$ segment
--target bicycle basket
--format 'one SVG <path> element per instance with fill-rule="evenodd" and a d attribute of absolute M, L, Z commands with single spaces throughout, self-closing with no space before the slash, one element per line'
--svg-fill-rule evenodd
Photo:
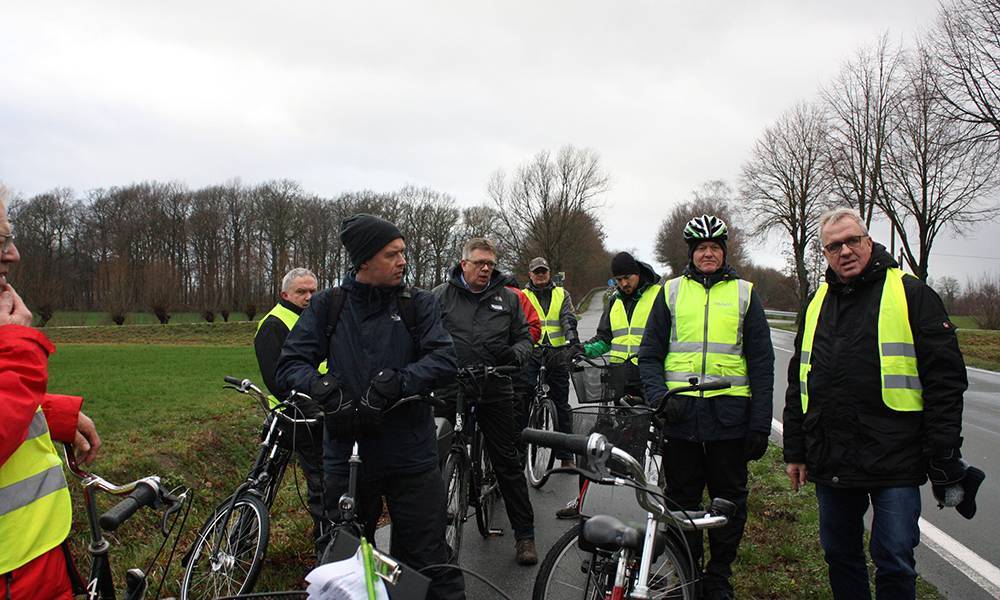
<path fill-rule="evenodd" d="M 602 374 L 604 370 L 591 366 L 587 365 L 579 370 L 575 370 L 571 372 L 571 379 L 575 392 L 577 400 L 580 404 L 593 404 L 612 401 L 614 397 L 611 390 L 605 386 L 602 380 Z"/>
<path fill-rule="evenodd" d="M 605 436 L 612 444 L 628 453 L 642 464 L 650 435 L 651 417 L 650 413 L 638 412 L 633 408 L 602 405 L 577 407 L 572 410 L 572 418 L 573 432 L 579 434 L 599 433 Z"/>

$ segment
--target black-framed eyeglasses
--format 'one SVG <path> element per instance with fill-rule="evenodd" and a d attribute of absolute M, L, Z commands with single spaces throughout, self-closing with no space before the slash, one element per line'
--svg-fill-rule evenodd
<path fill-rule="evenodd" d="M 840 254 L 845 245 L 854 250 L 856 250 L 860 248 L 864 240 L 870 236 L 867 235 L 860 235 L 850 237 L 842 241 L 833 242 L 822 247 L 827 254 L 836 255 Z"/>
<path fill-rule="evenodd" d="M 12 232 L 7 235 L 0 236 L 0 253 L 7 253 L 14 244 L 14 233 Z"/>
<path fill-rule="evenodd" d="M 482 269 L 484 266 L 490 269 L 494 269 L 497 265 L 496 261 L 487 260 L 466 260 L 465 262 L 473 265 L 477 269 Z"/>

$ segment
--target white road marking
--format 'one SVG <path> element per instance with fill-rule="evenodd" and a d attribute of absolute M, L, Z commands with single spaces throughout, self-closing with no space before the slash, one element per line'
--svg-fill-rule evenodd
<path fill-rule="evenodd" d="M 780 346 L 774 345 L 774 349 L 790 353 L 790 354 L 795 352 L 791 349 L 785 348 Z"/>
<path fill-rule="evenodd" d="M 920 517 L 919 524 L 921 535 L 921 542 L 970 579 L 974 583 L 993 596 L 1000 598 L 1000 569 L 929 522 Z M 776 419 L 772 418 L 772 427 L 780 439 L 783 435 L 783 424 Z"/>

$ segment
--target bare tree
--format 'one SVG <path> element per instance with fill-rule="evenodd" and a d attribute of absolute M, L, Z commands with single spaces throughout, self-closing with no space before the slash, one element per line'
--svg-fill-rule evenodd
<path fill-rule="evenodd" d="M 832 195 L 839 203 L 856 208 L 866 224 L 870 226 L 875 208 L 880 202 L 882 189 L 882 173 L 885 147 L 890 131 L 890 114 L 898 105 L 900 49 L 890 47 L 887 35 L 883 35 L 874 46 L 860 49 L 854 58 L 846 63 L 833 83 L 820 92 L 829 116 L 827 138 L 827 163 L 831 175 Z"/>
<path fill-rule="evenodd" d="M 584 227 L 583 217 L 592 214 L 598 208 L 600 196 L 608 189 L 609 177 L 601 165 L 599 156 L 592 150 L 564 146 L 553 159 L 548 151 L 539 152 L 530 162 L 518 168 L 513 176 L 508 178 L 502 170 L 494 173 L 488 184 L 488 195 L 498 208 L 497 214 L 505 241 L 520 255 L 532 253 L 546 256 L 554 270 L 561 270 L 570 242 Z"/>
<path fill-rule="evenodd" d="M 998 207 L 983 203 L 984 197 L 993 187 L 998 157 L 990 146 L 970 140 L 969 124 L 949 118 L 944 111 L 944 101 L 938 93 L 936 63 L 926 48 L 917 48 L 906 66 L 906 85 L 893 118 L 895 122 L 886 153 L 885 188 L 880 207 L 899 235 L 904 256 L 912 272 L 926 280 L 931 249 L 938 234 L 947 226 L 957 232 L 970 225 L 994 218 Z"/>
<path fill-rule="evenodd" d="M 683 237 L 683 229 L 691 218 L 704 214 L 714 215 L 722 219 L 727 225 L 728 232 L 727 251 L 727 262 L 739 269 L 747 262 L 741 224 L 732 208 L 736 199 L 734 190 L 725 182 L 718 179 L 703 183 L 698 190 L 693 191 L 691 200 L 675 207 L 670 214 L 661 224 L 655 240 L 655 257 L 658 262 L 668 265 L 674 276 L 681 274 L 689 263 L 688 246 Z"/>
<path fill-rule="evenodd" d="M 973 126 L 969 131 L 974 139 L 1000 141 L 1000 0 L 953 0 L 941 4 L 936 27 L 932 37 L 935 56 L 942 66 L 938 87 L 943 93 L 944 107 L 952 118 Z"/>
<path fill-rule="evenodd" d="M 781 117 L 775 125 L 768 127 L 753 148 L 750 159 L 742 168 L 742 194 L 755 225 L 754 234 L 763 236 L 775 229 L 784 233 L 791 245 L 800 303 L 804 303 L 811 290 L 806 256 L 808 245 L 818 233 L 818 219 L 831 188 L 829 172 L 823 168 L 822 160 L 825 144 L 825 114 L 816 104 L 800 103 Z"/>

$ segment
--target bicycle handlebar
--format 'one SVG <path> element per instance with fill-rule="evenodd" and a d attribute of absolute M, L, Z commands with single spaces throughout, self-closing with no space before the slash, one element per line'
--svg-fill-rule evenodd
<path fill-rule="evenodd" d="M 291 399 L 297 396 L 309 396 L 293 390 L 288 396 L 287 400 L 281 402 L 272 409 L 269 405 L 268 396 L 249 379 L 241 379 L 227 375 L 222 377 L 226 384 L 241 393 L 249 395 L 255 398 L 266 412 L 274 413 L 279 418 L 293 424 L 315 424 L 319 419 L 297 419 L 289 416 L 280 410 L 295 404 Z"/>
<path fill-rule="evenodd" d="M 475 365 L 473 366 L 459 368 L 457 375 L 457 379 L 473 379 L 487 376 L 491 374 L 500 375 L 510 375 L 520 372 L 521 367 L 516 365 L 501 365 L 497 366 L 491 365 Z"/>
<path fill-rule="evenodd" d="M 522 442 L 542 446 L 573 453 L 579 455 L 586 455 L 588 451 L 589 436 L 565 433 L 553 431 L 525 428 L 521 434 L 521 438 Z"/>
<path fill-rule="evenodd" d="M 104 530 L 113 532 L 125 521 L 141 508 L 154 505 L 159 498 L 158 489 L 144 479 L 137 483 L 136 488 L 123 500 L 99 517 L 99 523 Z"/>

